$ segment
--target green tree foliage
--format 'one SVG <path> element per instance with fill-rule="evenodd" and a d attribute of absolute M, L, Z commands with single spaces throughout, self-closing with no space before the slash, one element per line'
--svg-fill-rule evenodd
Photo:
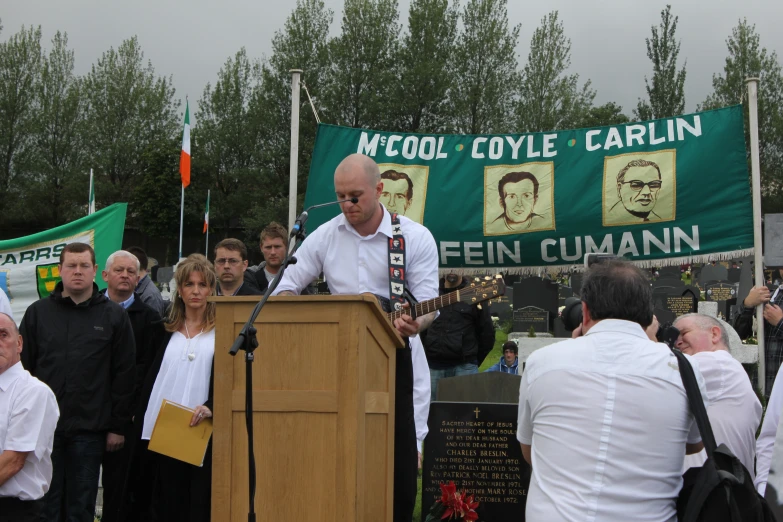
<path fill-rule="evenodd" d="M 518 91 L 519 77 L 516 52 L 520 26 L 509 27 L 506 0 L 469 0 L 462 13 L 463 28 L 457 38 L 456 51 L 453 56 L 453 79 L 449 108 L 451 127 L 455 132 L 472 134 L 509 132 L 512 127 L 512 107 Z"/>
<path fill-rule="evenodd" d="M 258 232 L 272 220 L 287 225 L 289 178 L 290 174 L 291 69 L 303 69 L 301 80 L 313 97 L 313 102 L 319 112 L 323 110 L 323 94 L 329 68 L 329 30 L 333 17 L 333 12 L 326 8 L 322 0 L 298 0 L 295 8 L 286 21 L 282 30 L 276 33 L 272 41 L 272 53 L 268 61 L 261 67 L 262 81 L 258 96 L 252 101 L 250 109 L 251 117 L 260 122 L 257 146 L 260 174 L 257 181 L 264 196 L 254 202 L 250 212 L 241 219 L 251 248 L 258 248 Z M 299 130 L 298 183 L 297 193 L 300 206 L 303 199 L 317 127 L 316 120 L 306 93 L 303 87 L 300 98 Z"/>
<path fill-rule="evenodd" d="M 396 82 L 398 81 L 397 66 L 400 26 L 397 0 L 345 0 L 341 26 L 341 34 L 330 42 L 329 50 L 331 67 L 326 91 L 327 107 L 325 122 L 355 127 L 389 128 L 393 122 L 391 103 Z"/>
<path fill-rule="evenodd" d="M 747 90 L 746 79 L 753 77 L 760 79 L 758 91 L 758 117 L 762 204 L 763 212 L 783 212 L 783 74 L 780 61 L 775 51 L 769 51 L 762 46 L 754 25 L 749 24 L 744 18 L 732 31 L 732 35 L 727 39 L 728 55 L 725 62 L 723 74 L 713 74 L 713 92 L 698 109 L 706 110 L 745 102 L 745 114 L 746 120 L 745 131 L 747 150 L 750 151 L 749 126 L 747 120 Z"/>
<path fill-rule="evenodd" d="M 532 37 L 528 61 L 523 70 L 519 102 L 517 106 L 517 130 L 523 132 L 537 132 L 576 127 L 581 122 L 592 105 L 595 93 L 590 87 L 590 80 L 580 87 L 578 74 L 567 75 L 567 71 L 571 64 L 570 54 L 571 42 L 566 36 L 557 11 L 553 11 L 544 17 Z"/>
<path fill-rule="evenodd" d="M 631 120 L 622 111 L 622 107 L 613 102 L 609 102 L 603 105 L 592 107 L 585 113 L 582 121 L 580 122 L 579 127 L 583 128 L 616 125 L 626 124 Z"/>
<path fill-rule="evenodd" d="M 634 113 L 638 119 L 643 120 L 672 117 L 684 113 L 685 105 L 684 85 L 686 77 L 686 67 L 685 63 L 678 71 L 677 61 L 680 48 L 680 43 L 675 36 L 678 21 L 678 17 L 671 14 L 671 5 L 667 5 L 665 9 L 661 11 L 661 21 L 659 27 L 651 26 L 652 38 L 646 38 L 647 55 L 653 65 L 652 83 L 645 76 L 645 82 L 648 100 L 640 99 Z"/>
<path fill-rule="evenodd" d="M 154 148 L 176 135 L 182 129 L 177 110 L 180 102 L 174 100 L 174 90 L 170 78 L 157 77 L 151 62 L 144 63 L 144 55 L 136 36 L 124 41 L 117 49 L 111 48 L 103 54 L 84 79 L 84 91 L 88 105 L 85 137 L 89 153 L 89 167 L 94 169 L 96 177 L 96 200 L 99 205 L 104 202 L 127 201 L 131 199 L 134 188 L 144 173 L 143 155 L 150 147 Z M 134 219 L 132 212 L 129 216 L 131 225 Z"/>
<path fill-rule="evenodd" d="M 38 108 L 33 129 L 33 156 L 30 160 L 29 192 L 38 205 L 26 207 L 28 217 L 42 221 L 45 226 L 52 227 L 82 216 L 87 203 L 88 187 L 88 170 L 85 166 L 84 119 L 86 105 L 82 93 L 82 82 L 74 73 L 74 51 L 68 49 L 68 36 L 57 31 L 52 41 L 52 48 L 42 61 L 39 81 L 35 91 Z"/>
<path fill-rule="evenodd" d="M 258 171 L 256 153 L 258 121 L 250 117 L 250 105 L 258 93 L 260 82 L 260 63 L 248 57 L 243 47 L 235 56 L 228 59 L 220 70 L 214 86 L 207 84 L 198 106 L 199 110 L 195 117 L 197 124 L 193 130 L 194 145 L 192 149 L 193 187 L 203 204 L 207 189 L 212 189 L 210 208 L 210 221 L 220 228 L 229 228 L 233 221 L 246 213 L 257 194 Z"/>
<path fill-rule="evenodd" d="M 22 28 L 19 32 L 11 36 L 8 41 L 0 43 L 0 201 L 9 202 L 20 198 L 23 183 L 16 183 L 21 177 L 27 164 L 32 143 L 36 111 L 36 94 L 37 84 L 40 80 L 40 65 L 42 57 L 41 41 L 41 28 Z M 10 212 L 5 212 L 6 216 L 0 218 L 4 223 L 11 220 Z"/>
<path fill-rule="evenodd" d="M 455 49 L 459 11 L 456 1 L 451 7 L 448 0 L 413 0 L 410 6 L 407 32 L 403 37 L 399 57 L 400 79 L 396 84 L 395 97 L 395 109 L 398 113 L 397 118 L 397 126 L 400 130 L 408 132 L 425 132 L 432 133 L 443 132 L 447 129 L 449 116 L 447 104 L 451 87 L 455 79 L 451 66 Z"/>

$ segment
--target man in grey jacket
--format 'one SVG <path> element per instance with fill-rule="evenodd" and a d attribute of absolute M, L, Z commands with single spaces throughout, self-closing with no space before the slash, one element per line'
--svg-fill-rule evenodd
<path fill-rule="evenodd" d="M 138 259 L 140 264 L 139 275 L 139 281 L 135 291 L 144 303 L 160 314 L 160 316 L 165 318 L 166 306 L 163 300 L 161 293 L 151 279 L 148 273 L 148 266 L 149 260 L 145 251 L 141 247 L 133 246 L 126 249 L 126 251 L 131 253 Z"/>

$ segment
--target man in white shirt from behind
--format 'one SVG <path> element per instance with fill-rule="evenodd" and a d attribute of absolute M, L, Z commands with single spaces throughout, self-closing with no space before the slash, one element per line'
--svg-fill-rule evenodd
<path fill-rule="evenodd" d="M 23 341 L 14 322 L 9 315 L 0 312 L 0 522 L 17 522 L 38 521 L 41 504 L 40 500 L 48 490 L 52 475 L 51 455 L 55 429 L 60 414 L 54 393 L 43 383 L 29 374 L 22 366 L 20 359 Z"/>
<path fill-rule="evenodd" d="M 699 432 L 689 409 L 676 358 L 666 345 L 649 340 L 644 330 L 653 319 L 652 291 L 646 275 L 637 267 L 625 261 L 610 260 L 592 266 L 586 271 L 581 291 L 583 323 L 575 332 L 576 337 L 538 350 L 528 358 L 521 380 L 517 437 L 521 444 L 523 455 L 532 468 L 525 518 L 526 522 L 605 522 L 676 521 L 675 502 L 682 485 L 682 463 L 686 453 L 695 453 L 702 449 Z M 704 386 L 697 364 L 693 363 L 695 375 L 702 391 Z"/>
<path fill-rule="evenodd" d="M 673 325 L 681 332 L 674 347 L 697 360 L 706 385 L 708 404 L 707 411 L 717 444 L 725 444 L 754 477 L 755 457 L 755 435 L 761 421 L 762 406 L 753 389 L 747 374 L 741 364 L 731 356 L 728 350 L 729 339 L 726 330 L 718 320 L 707 315 L 691 313 L 677 318 Z M 702 451 L 698 454 L 686 456 L 684 468 L 701 466 L 706 459 L 706 453 Z"/>

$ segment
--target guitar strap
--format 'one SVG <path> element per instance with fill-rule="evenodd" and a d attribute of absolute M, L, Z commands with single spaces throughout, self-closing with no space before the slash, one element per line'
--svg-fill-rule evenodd
<path fill-rule="evenodd" d="M 389 268 L 390 302 L 392 311 L 401 310 L 406 301 L 404 296 L 405 292 L 406 265 L 405 264 L 405 240 L 403 236 L 400 222 L 399 215 L 395 213 L 391 215 L 392 231 L 392 237 L 388 240 Z"/>

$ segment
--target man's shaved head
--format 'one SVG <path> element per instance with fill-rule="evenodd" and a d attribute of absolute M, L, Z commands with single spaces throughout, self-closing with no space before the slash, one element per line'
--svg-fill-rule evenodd
<path fill-rule="evenodd" d="M 362 170 L 367 177 L 368 182 L 373 185 L 377 184 L 381 180 L 380 176 L 381 176 L 379 168 L 376 162 L 371 158 L 363 154 L 356 153 L 348 156 L 339 164 L 335 172 L 335 178 L 342 172 L 358 169 Z"/>

